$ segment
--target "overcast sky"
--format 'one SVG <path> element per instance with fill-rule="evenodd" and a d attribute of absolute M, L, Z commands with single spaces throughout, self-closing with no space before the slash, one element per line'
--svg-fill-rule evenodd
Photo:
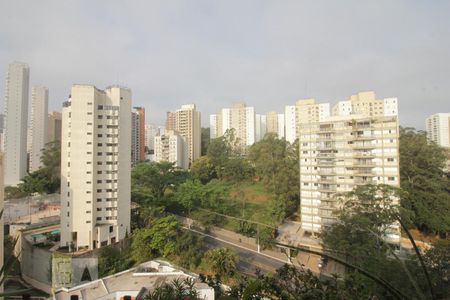
<path fill-rule="evenodd" d="M 117 83 L 130 87 L 133 92 L 133 106 L 145 106 L 148 123 L 162 124 L 167 110 L 174 110 L 182 104 L 195 103 L 202 114 L 202 125 L 208 125 L 208 115 L 236 101 L 243 101 L 256 108 L 257 114 L 274 110 L 283 113 L 285 105 L 292 104 L 299 98 L 313 97 L 322 102 L 336 102 L 362 90 L 375 90 L 379 98 L 398 97 L 400 102 L 400 120 L 402 125 L 423 128 L 425 116 L 438 112 L 450 112 L 450 1 L 392 1 L 334 1 L 262 1 L 227 0 L 145 1 L 40 1 L 2 0 L 0 4 L 0 67 L 1 71 L 0 90 L 3 108 L 5 79 L 8 62 L 23 61 L 30 65 L 31 85 L 44 85 L 50 88 L 50 109 L 60 110 L 62 102 L 68 97 L 72 83 L 89 83 L 101 88 Z"/>

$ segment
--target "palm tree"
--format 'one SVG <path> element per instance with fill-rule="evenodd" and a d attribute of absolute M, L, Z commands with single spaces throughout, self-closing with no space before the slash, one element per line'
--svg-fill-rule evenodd
<path fill-rule="evenodd" d="M 191 279 L 187 278 L 183 280 L 176 279 L 169 283 L 164 284 L 158 287 L 153 291 L 148 293 L 143 299 L 144 300 L 200 300 L 198 293 L 194 287 L 195 282 Z"/>
<path fill-rule="evenodd" d="M 217 248 L 215 249 L 211 249 L 206 252 L 205 255 L 206 260 L 212 270 L 217 274 L 221 276 L 231 275 L 236 268 L 236 263 L 237 259 L 235 254 L 230 249 L 226 248 Z"/>

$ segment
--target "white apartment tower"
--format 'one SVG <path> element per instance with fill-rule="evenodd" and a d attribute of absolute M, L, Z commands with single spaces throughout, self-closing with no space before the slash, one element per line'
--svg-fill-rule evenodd
<path fill-rule="evenodd" d="M 263 139 L 266 134 L 267 130 L 267 119 L 266 115 L 256 114 L 255 115 L 255 141 L 257 142 Z"/>
<path fill-rule="evenodd" d="M 17 185 L 26 174 L 27 168 L 27 133 L 29 89 L 29 67 L 23 63 L 13 63 L 9 65 L 6 82 L 5 105 L 5 139 L 4 143 L 5 155 L 5 185 Z"/>
<path fill-rule="evenodd" d="M 442 147 L 450 148 L 450 113 L 437 113 L 426 118 L 426 127 L 427 137 L 428 141 L 433 142 Z"/>
<path fill-rule="evenodd" d="M 176 132 L 171 130 L 167 130 L 165 134 L 154 137 L 154 161 L 159 162 L 167 161 L 176 164 L 174 165 L 180 168 L 187 169 L 189 165 L 188 152 L 188 147 L 183 138 Z"/>
<path fill-rule="evenodd" d="M 318 122 L 330 116 L 330 107 L 329 103 L 316 103 L 315 99 L 310 98 L 308 99 L 301 99 L 297 101 L 295 105 L 285 107 L 285 139 L 291 143 L 294 143 L 297 138 L 299 138 L 299 129 L 301 124 L 316 122 Z"/>
<path fill-rule="evenodd" d="M 276 112 L 270 112 L 266 114 L 267 130 L 268 133 L 275 133 L 280 139 L 285 137 L 285 119 L 284 114 L 279 114 Z"/>
<path fill-rule="evenodd" d="M 186 105 L 182 105 L 181 108 L 176 110 L 175 115 L 175 129 L 184 139 L 188 148 L 189 166 L 196 158 L 200 157 L 201 151 L 201 116 L 200 112 L 196 110 L 195 104 L 190 104 Z M 170 130 L 169 127 L 165 129 Z"/>
<path fill-rule="evenodd" d="M 256 127 L 256 117 L 254 107 L 248 107 L 244 102 L 238 102 L 233 104 L 231 108 L 223 108 L 220 113 L 210 116 L 210 128 L 212 136 L 217 137 L 221 136 L 229 129 L 234 129 L 236 138 L 238 139 L 239 147 L 245 148 L 255 143 L 257 137 L 256 132 L 261 130 Z M 260 131 L 258 135 L 262 135 Z"/>
<path fill-rule="evenodd" d="M 300 154 L 300 175 L 301 219 L 302 229 L 307 232 L 318 233 L 326 226 L 335 221 L 333 213 L 339 206 L 335 198 L 336 193 L 349 192 L 359 185 L 372 184 L 386 184 L 399 187 L 399 129 L 398 116 L 392 112 L 397 110 L 397 98 L 392 98 L 377 100 L 375 94 L 371 93 L 360 93 L 361 98 L 355 101 L 356 97 L 351 98 L 352 110 L 349 114 L 346 110 L 341 113 L 318 121 L 300 124 L 299 150 Z M 394 224 L 389 237 L 391 241 L 398 242 L 400 238 L 398 229 Z"/>
<path fill-rule="evenodd" d="M 131 127 L 131 89 L 115 86 L 110 87 L 103 91 L 91 85 L 73 85 L 69 100 L 65 102 L 62 112 L 61 183 L 61 246 L 68 246 L 72 249 L 93 249 L 112 244 L 121 240 L 130 232 L 130 213 L 131 141 L 130 137 Z"/>
<path fill-rule="evenodd" d="M 48 88 L 40 86 L 36 86 L 32 88 L 32 100 L 31 113 L 30 132 L 29 136 L 31 140 L 31 144 L 29 160 L 29 171 L 32 172 L 37 171 L 42 165 L 41 160 L 42 150 L 45 146 L 48 141 Z"/>

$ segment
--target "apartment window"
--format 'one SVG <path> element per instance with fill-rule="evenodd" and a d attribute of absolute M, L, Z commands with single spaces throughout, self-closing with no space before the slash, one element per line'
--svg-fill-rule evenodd
<path fill-rule="evenodd" d="M 97 165 L 102 165 L 102 162 L 99 161 L 98 163 L 97 161 Z"/>
<path fill-rule="evenodd" d="M 86 204 L 91 204 L 91 201 L 86 201 Z"/>
<path fill-rule="evenodd" d="M 67 192 L 67 197 L 70 197 L 70 192 Z"/>
<path fill-rule="evenodd" d="M 92 222 L 89 220 L 85 222 L 88 223 L 88 224 Z"/>
<path fill-rule="evenodd" d="M 103 109 L 103 105 L 98 105 L 98 109 L 101 110 Z"/>
<path fill-rule="evenodd" d="M 103 128 L 103 126 L 102 125 L 98 125 L 98 128 Z"/>
<path fill-rule="evenodd" d="M 101 198 L 97 198 L 97 202 L 101 202 L 103 200 Z"/>
<path fill-rule="evenodd" d="M 96 136 L 101 137 L 102 137 L 102 134 L 99 134 Z"/>
<path fill-rule="evenodd" d="M 86 181 L 86 184 L 91 184 L 93 182 L 89 181 Z"/>
<path fill-rule="evenodd" d="M 98 119 L 103 119 L 103 116 L 102 115 L 98 115 Z"/>
<path fill-rule="evenodd" d="M 102 174 L 102 171 L 97 171 L 97 174 Z"/>
<path fill-rule="evenodd" d="M 90 211 L 86 211 L 87 214 L 90 214 L 92 212 Z"/>
<path fill-rule="evenodd" d="M 92 105 L 92 102 L 87 102 L 87 105 Z"/>
<path fill-rule="evenodd" d="M 394 160 L 394 158 L 388 158 L 387 161 L 389 162 L 393 162 Z"/>
<path fill-rule="evenodd" d="M 388 177 L 388 180 L 391 181 L 395 181 L 395 177 Z"/>
<path fill-rule="evenodd" d="M 93 163 L 90 161 L 85 162 L 89 165 Z"/>
<path fill-rule="evenodd" d="M 102 180 L 97 180 L 97 183 L 102 183 Z"/>
<path fill-rule="evenodd" d="M 110 226 L 109 228 L 109 232 L 112 233 L 113 231 L 113 226 Z"/>
<path fill-rule="evenodd" d="M 97 211 L 102 211 L 102 208 L 97 208 Z"/>
<path fill-rule="evenodd" d="M 98 152 L 97 154 L 98 156 L 102 156 L 102 152 Z"/>
<path fill-rule="evenodd" d="M 92 125 L 92 122 L 88 122 L 87 125 Z"/>
<path fill-rule="evenodd" d="M 91 191 L 86 191 L 87 194 L 91 194 Z"/>
<path fill-rule="evenodd" d="M 67 202 L 67 207 L 70 207 L 70 202 Z"/>
<path fill-rule="evenodd" d="M 98 143 L 97 146 L 102 146 L 102 143 Z"/>
<path fill-rule="evenodd" d="M 96 219 L 97 221 L 101 221 L 103 219 L 101 217 L 97 217 Z"/>
<path fill-rule="evenodd" d="M 87 135 L 92 135 L 92 132 L 87 132 Z"/>
<path fill-rule="evenodd" d="M 93 143 L 91 142 L 87 142 L 87 145 L 91 145 Z"/>
<path fill-rule="evenodd" d="M 101 193 L 102 191 L 102 189 L 97 189 L 97 193 Z"/>
<path fill-rule="evenodd" d="M 68 162 L 67 166 L 70 167 L 70 162 Z"/>
<path fill-rule="evenodd" d="M 68 213 L 67 211 L 67 217 L 71 216 L 70 215 L 69 211 Z"/>
<path fill-rule="evenodd" d="M 85 154 L 90 155 L 93 153 L 89 151 Z"/>
<path fill-rule="evenodd" d="M 86 174 L 91 174 L 92 172 L 91 171 L 87 171 Z"/>
<path fill-rule="evenodd" d="M 92 115 L 92 112 L 87 112 L 87 115 Z"/>

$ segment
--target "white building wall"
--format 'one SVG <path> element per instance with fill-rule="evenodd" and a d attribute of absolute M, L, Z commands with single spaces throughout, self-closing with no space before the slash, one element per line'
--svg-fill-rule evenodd
<path fill-rule="evenodd" d="M 285 137 L 288 142 L 293 143 L 295 142 L 296 138 L 296 125 L 297 127 L 296 118 L 296 108 L 295 104 L 290 106 L 285 106 Z"/>
<path fill-rule="evenodd" d="M 91 249 L 121 241 L 130 231 L 131 159 L 131 143 L 130 135 L 131 129 L 131 90 L 114 86 L 102 91 L 90 85 L 73 85 L 71 92 L 71 98 L 64 105 L 62 113 L 61 181 L 61 247 L 72 245 L 76 248 Z"/>
<path fill-rule="evenodd" d="M 213 139 L 218 137 L 217 134 L 217 129 L 218 131 L 217 124 L 217 116 L 216 114 L 212 114 L 209 119 L 210 127 L 210 139 Z"/>
<path fill-rule="evenodd" d="M 442 147 L 450 147 L 450 113 L 440 113 L 429 116 L 426 120 L 425 125 L 426 127 L 427 137 L 429 141 L 433 142 Z"/>
<path fill-rule="evenodd" d="M 5 154 L 5 185 L 17 185 L 26 174 L 27 168 L 27 131 L 29 96 L 29 67 L 23 63 L 13 63 L 9 65 L 6 82 L 5 103 L 5 140 L 4 144 Z"/>
<path fill-rule="evenodd" d="M 42 149 L 44 149 L 45 145 L 48 141 L 48 88 L 44 87 L 32 87 L 32 104 L 31 111 L 30 134 L 31 140 L 30 159 L 30 163 L 29 168 L 31 172 L 37 171 L 42 165 L 41 161 Z"/>
<path fill-rule="evenodd" d="M 255 112 L 254 107 L 246 107 L 245 109 L 245 113 L 246 131 L 246 145 L 249 146 L 254 144 L 255 142 Z"/>
<path fill-rule="evenodd" d="M 386 98 L 382 101 L 384 101 L 384 116 L 398 116 L 398 99 L 396 98 Z"/>
<path fill-rule="evenodd" d="M 285 137 L 285 118 L 284 114 L 278 114 L 278 119 L 277 117 L 278 123 L 278 133 L 277 131 L 278 136 L 280 139 Z"/>
<path fill-rule="evenodd" d="M 347 116 L 351 114 L 352 112 L 352 105 L 351 101 L 340 101 L 334 105 L 332 109 L 332 115 L 335 116 Z"/>
<path fill-rule="evenodd" d="M 224 135 L 227 130 L 230 129 L 231 129 L 231 111 L 229 108 L 225 108 L 221 110 L 222 116 L 222 131 L 221 135 Z"/>

